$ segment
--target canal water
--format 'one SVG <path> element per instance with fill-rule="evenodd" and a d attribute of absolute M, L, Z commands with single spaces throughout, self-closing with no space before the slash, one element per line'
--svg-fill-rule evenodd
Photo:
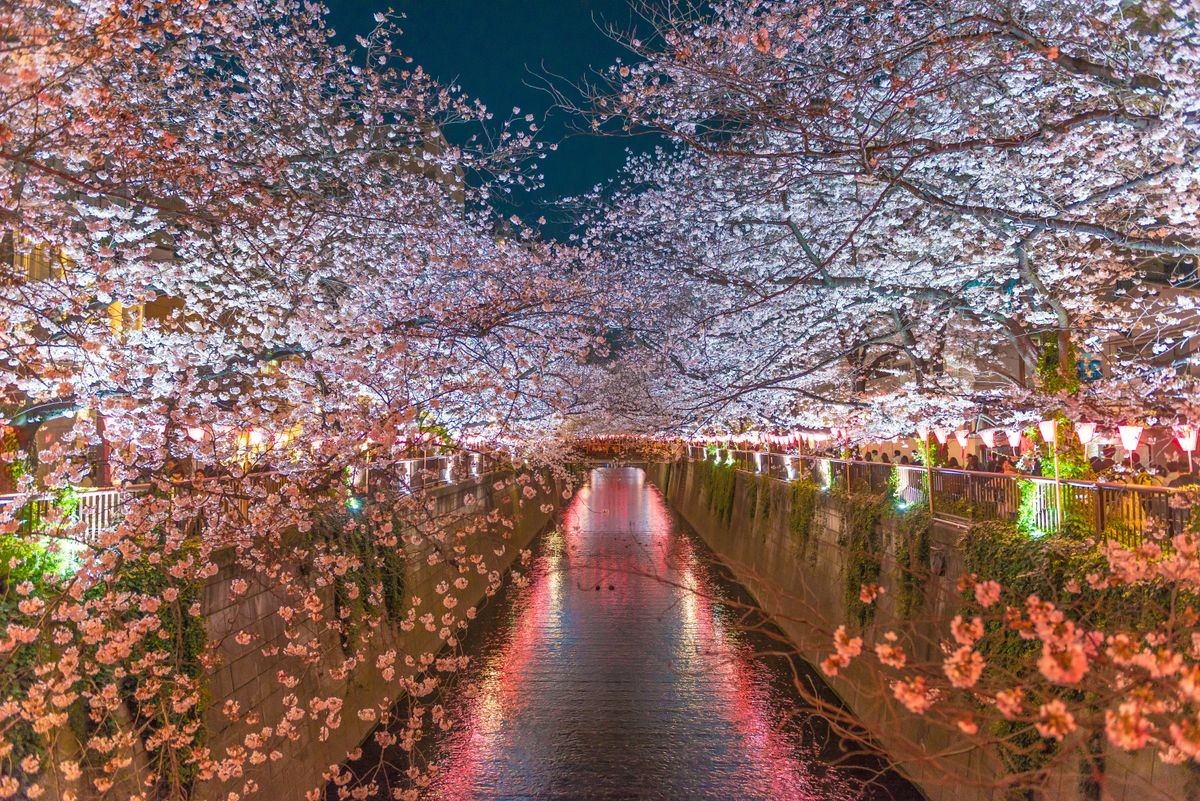
<path fill-rule="evenodd" d="M 637 468 L 598 468 L 561 514 L 560 526 L 539 538 L 527 587 L 513 587 L 481 612 L 465 645 L 473 660 L 451 713 L 456 724 L 423 749 L 435 768 L 434 781 L 421 796 L 432 801 L 709 799 L 717 800 L 914 801 L 922 797 L 900 777 L 881 770 L 878 762 L 830 736 L 821 719 L 808 713 L 793 685 L 796 669 L 801 680 L 821 682 L 806 664 L 781 656 L 763 656 L 779 644 L 746 622 L 738 604 L 749 597 L 730 579 L 701 541 L 673 514 L 658 491 Z M 405 786 L 400 769 L 380 778 L 385 789 Z"/>

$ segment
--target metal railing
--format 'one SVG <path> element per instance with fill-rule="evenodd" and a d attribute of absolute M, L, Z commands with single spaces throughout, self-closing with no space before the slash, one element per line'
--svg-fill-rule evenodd
<path fill-rule="evenodd" d="M 1063 519 L 1084 522 L 1097 533 L 1130 544 L 1138 543 L 1148 521 L 1157 519 L 1170 536 L 1182 531 L 1190 525 L 1191 509 L 1171 503 L 1180 490 L 1165 487 L 1070 480 L 1058 482 L 1048 477 L 942 468 L 927 469 L 920 465 L 859 461 L 826 457 L 731 449 L 717 449 L 717 460 L 745 470 L 788 480 L 803 478 L 829 489 L 839 487 L 849 491 L 886 492 L 894 480 L 897 500 L 905 506 L 928 505 L 936 519 L 961 525 L 973 521 L 996 520 L 1021 521 L 1037 531 L 1050 532 L 1059 528 L 1058 491 L 1061 495 Z M 701 460 L 710 458 L 705 448 L 688 446 L 688 459 Z"/>
<path fill-rule="evenodd" d="M 150 491 L 150 484 L 139 484 L 120 487 L 78 488 L 67 497 L 60 493 L 9 494 L 0 496 L 0 509 L 10 509 L 21 533 L 27 535 L 36 533 L 73 539 L 89 545 L 95 544 L 103 533 L 113 530 L 123 520 L 128 503 Z M 398 491 L 410 495 L 432 488 L 477 478 L 493 469 L 495 463 L 487 456 L 477 453 L 462 453 L 400 460 L 392 463 L 398 476 Z M 216 485 L 228 483 L 230 478 L 222 476 L 196 478 L 188 483 L 219 497 L 220 511 L 247 518 L 255 496 L 269 494 L 283 487 L 287 475 L 278 472 L 266 471 L 249 475 L 254 493 L 242 491 L 226 495 Z M 350 483 L 356 493 L 366 493 L 374 487 L 376 478 L 368 464 L 351 469 Z"/>

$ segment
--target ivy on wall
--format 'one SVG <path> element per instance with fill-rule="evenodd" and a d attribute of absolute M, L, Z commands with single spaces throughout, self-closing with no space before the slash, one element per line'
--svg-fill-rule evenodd
<path fill-rule="evenodd" d="M 731 466 L 704 461 L 697 463 L 699 483 L 707 492 L 709 510 L 720 522 L 729 523 L 731 519 L 736 483 L 736 469 Z"/>
<path fill-rule="evenodd" d="M 119 589 L 150 598 L 164 598 L 169 587 L 178 591 L 173 600 L 162 603 L 156 613 L 160 625 L 157 644 L 149 640 L 140 642 L 134 652 L 133 659 L 154 658 L 150 653 L 162 649 L 167 652 L 172 674 L 179 680 L 193 682 L 201 688 L 204 683 L 203 655 L 207 645 L 207 634 L 203 618 L 189 613 L 189 608 L 200 596 L 196 583 L 178 581 L 144 557 L 134 562 L 126 562 L 118 573 L 116 582 Z M 136 706 L 143 714 L 133 721 L 148 743 L 155 741 L 154 732 L 180 729 L 197 731 L 193 747 L 203 745 L 203 719 L 207 703 L 202 692 L 200 704 L 184 708 L 177 707 L 173 696 L 176 690 L 173 684 L 165 683 L 157 689 L 159 700 L 153 704 L 141 703 Z M 196 779 L 197 767 L 189 752 L 175 752 L 168 739 L 157 748 L 156 762 L 170 765 L 170 770 L 162 771 L 160 793 L 163 797 L 179 797 Z M 126 676 L 120 683 L 122 692 L 131 697 L 137 692 L 144 699 L 147 688 L 144 682 Z M 150 716 L 145 711 L 150 709 L 156 710 Z"/>
<path fill-rule="evenodd" d="M 24 596 L 16 592 L 16 587 L 26 583 L 34 589 L 27 595 L 34 597 L 46 597 L 46 576 L 61 572 L 60 561 L 41 544 L 11 535 L 0 536 L 0 617 L 7 621 L 15 621 L 22 617 L 17 606 Z M 5 728 L 0 731 L 0 740 L 13 747 L 7 758 L 10 763 L 16 764 L 26 757 L 43 758 L 45 754 L 42 740 L 29 723 L 19 718 L 10 718 Z M 8 687 L 19 687 L 22 697 L 35 680 L 32 670 L 35 665 L 43 663 L 51 654 L 35 652 L 31 649 L 18 649 L 0 664 L 0 680 Z"/>
<path fill-rule="evenodd" d="M 381 588 L 381 594 L 387 619 L 398 622 L 404 609 L 405 575 L 407 559 L 403 547 L 381 547 L 372 532 L 359 527 L 347 525 L 335 536 L 339 543 L 338 552 L 356 557 L 360 564 L 359 568 L 334 577 L 334 612 L 343 623 L 340 635 L 343 649 L 350 649 L 359 632 L 361 621 L 370 614 L 371 595 L 377 585 Z"/>
<path fill-rule="evenodd" d="M 789 530 L 796 545 L 797 551 L 801 556 L 805 554 L 812 539 L 812 524 L 821 490 L 816 484 L 805 480 L 798 480 L 790 483 L 789 488 L 790 501 L 789 518 Z"/>
<path fill-rule="evenodd" d="M 896 612 L 901 619 L 912 620 L 922 609 L 930 576 L 931 534 L 932 522 L 928 509 L 921 507 L 894 516 L 897 542 L 896 551 L 897 574 L 896 585 Z"/>
<path fill-rule="evenodd" d="M 1096 589 L 1087 580 L 1087 575 L 1102 572 L 1104 558 L 1090 538 L 1078 536 L 1069 530 L 1049 533 L 1042 539 L 1032 539 L 1016 524 L 1003 521 L 985 521 L 972 526 L 962 543 L 965 572 L 1000 582 L 1015 599 L 1034 595 L 1060 606 L 1088 609 L 1088 625 L 1102 631 L 1144 631 L 1155 618 L 1162 619 L 1181 599 L 1171 598 L 1167 590 L 1146 584 Z M 1024 640 L 1019 633 L 992 621 L 978 647 L 991 668 L 1012 675 L 1018 684 L 1025 675 L 1036 680 L 1038 640 Z M 1001 721 L 992 733 L 1002 740 L 1002 757 L 1011 772 L 1037 771 L 1055 754 L 1054 744 L 1038 735 L 1032 726 Z M 1034 707 L 1043 702 L 1035 690 L 1037 680 L 1026 682 L 1029 704 Z M 1072 584 L 1078 592 L 1066 590 Z"/>
<path fill-rule="evenodd" d="M 1068 340 L 1068 351 L 1064 359 L 1060 359 L 1059 331 L 1052 330 L 1042 333 L 1036 371 L 1043 391 L 1049 394 L 1055 394 L 1062 391 L 1072 394 L 1078 393 L 1080 385 L 1079 373 L 1073 367 L 1077 360 L 1075 345 Z M 1060 364 L 1072 365 L 1069 367 L 1060 369 Z"/>
<path fill-rule="evenodd" d="M 886 495 L 862 493 L 836 493 L 842 516 L 842 530 L 841 543 L 845 549 L 844 596 L 847 618 L 862 627 L 869 625 L 875 615 L 875 605 L 862 602 L 860 594 L 863 585 L 878 584 L 882 573 L 882 537 L 878 524 L 886 506 Z"/>
<path fill-rule="evenodd" d="M 769 476 L 761 474 L 755 476 L 755 493 L 757 497 L 756 516 L 759 519 L 767 523 L 770 519 L 772 504 L 772 495 L 773 483 Z"/>

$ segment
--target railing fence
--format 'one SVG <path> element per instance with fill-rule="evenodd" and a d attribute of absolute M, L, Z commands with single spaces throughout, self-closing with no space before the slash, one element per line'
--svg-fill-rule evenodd
<path fill-rule="evenodd" d="M 1089 526 L 1094 532 L 1128 544 L 1137 544 L 1148 521 L 1159 520 L 1169 536 L 1184 530 L 1190 523 L 1191 510 L 1170 503 L 1179 490 L 1163 487 L 1066 480 L 1057 483 L 1048 477 L 939 468 L 930 470 L 920 465 L 857 461 L 827 457 L 732 449 L 716 449 L 715 460 L 751 472 L 765 474 L 785 480 L 806 479 L 830 490 L 837 487 L 853 491 L 886 492 L 894 480 L 896 497 L 905 508 L 921 505 L 931 506 L 935 519 L 957 524 L 990 520 L 1019 521 L 1042 533 L 1059 529 L 1059 491 L 1063 520 Z M 687 446 L 688 459 L 697 460 L 712 459 L 705 447 Z"/>
<path fill-rule="evenodd" d="M 150 485 L 140 484 L 116 488 L 81 488 L 72 493 L 66 502 L 61 494 L 49 493 L 0 495 L 0 508 L 18 506 L 12 512 L 23 534 L 42 532 L 49 536 L 59 536 L 94 545 L 102 533 L 112 530 L 124 519 L 125 510 L 130 501 L 149 492 Z M 493 468 L 496 462 L 480 452 L 414 458 L 390 463 L 399 475 L 399 491 L 410 495 L 435 487 L 479 477 Z M 219 513 L 248 517 L 256 496 L 265 496 L 282 488 L 286 479 L 285 473 L 266 472 L 251 474 L 250 493 L 243 484 L 237 494 L 223 495 L 214 487 L 213 494 L 219 496 Z M 374 488 L 377 477 L 368 463 L 352 468 L 349 478 L 355 493 L 365 494 Z M 211 483 L 226 483 L 230 479 L 218 476 L 197 478 L 192 483 L 200 489 Z"/>

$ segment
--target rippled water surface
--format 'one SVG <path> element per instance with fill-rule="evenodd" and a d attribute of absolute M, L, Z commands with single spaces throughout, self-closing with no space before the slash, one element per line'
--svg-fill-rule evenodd
<path fill-rule="evenodd" d="M 712 598 L 747 597 L 719 573 L 711 554 L 669 511 L 659 493 L 636 468 L 598 468 L 563 513 L 560 526 L 537 541 L 530 585 L 511 591 L 481 614 L 468 647 L 473 659 L 467 682 L 475 692 L 459 695 L 455 726 L 431 746 L 438 777 L 426 797 L 438 801 L 482 799 L 919 799 L 905 781 L 890 775 L 866 785 L 871 765 L 829 767 L 842 752 L 824 736 L 822 724 L 804 713 L 786 662 L 755 657 L 769 642 L 762 636 L 742 630 L 732 610 Z"/>

